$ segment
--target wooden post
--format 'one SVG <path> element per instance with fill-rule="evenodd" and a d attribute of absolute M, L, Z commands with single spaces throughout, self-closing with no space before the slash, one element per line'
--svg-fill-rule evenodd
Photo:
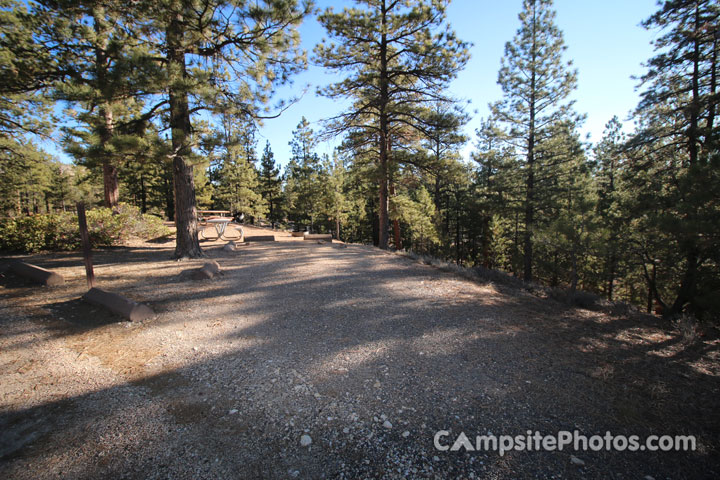
<path fill-rule="evenodd" d="M 84 202 L 77 202 L 77 208 L 79 227 L 83 248 L 83 253 L 86 271 L 88 289 L 92 289 L 94 286 L 94 275 L 91 248 L 87 224 L 85 212 L 85 207 Z"/>

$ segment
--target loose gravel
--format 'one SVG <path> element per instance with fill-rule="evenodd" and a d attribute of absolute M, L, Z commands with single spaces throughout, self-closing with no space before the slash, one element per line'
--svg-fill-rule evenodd
<path fill-rule="evenodd" d="M 617 318 L 470 281 L 371 247 L 296 241 L 279 234 L 279 242 L 239 244 L 235 250 L 223 249 L 224 242 L 206 242 L 205 250 L 223 272 L 211 280 L 193 280 L 188 272 L 205 261 L 172 262 L 172 244 L 146 244 L 95 252 L 97 285 L 150 305 L 158 315 L 142 323 L 127 323 L 79 300 L 85 288 L 83 264 L 78 254 L 36 255 L 26 260 L 62 273 L 68 280 L 65 286 L 50 289 L 31 285 L 7 272 L 3 275 L 0 294 L 0 479 L 89 478 L 198 479 L 271 478 L 711 478 L 720 476 L 718 397 L 720 373 L 717 338 L 709 336 L 690 344 L 654 317 Z M 525 435 L 528 430 L 551 434 L 565 430 L 587 434 L 696 434 L 698 450 L 676 453 L 563 451 L 540 452 L 438 451 L 432 441 L 438 430 L 451 432 L 443 441 L 450 444 L 462 431 L 473 441 L 476 435 Z"/>

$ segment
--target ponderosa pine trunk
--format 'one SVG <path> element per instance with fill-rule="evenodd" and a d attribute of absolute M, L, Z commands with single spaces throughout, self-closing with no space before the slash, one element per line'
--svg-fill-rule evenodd
<path fill-rule="evenodd" d="M 116 164 L 113 159 L 106 153 L 104 153 L 102 162 L 103 170 L 104 202 L 106 207 L 117 211 L 119 201 L 119 190 L 118 169 Z M 101 151 L 106 152 L 105 146 L 110 143 L 113 133 L 113 116 L 108 103 L 101 110 L 104 122 L 104 127 L 102 128 L 100 138 L 102 145 Z"/>
<path fill-rule="evenodd" d="M 378 218 L 379 224 L 378 247 L 382 249 L 388 249 L 388 231 L 389 227 L 388 206 L 388 156 L 387 143 L 389 130 L 387 108 L 389 95 L 388 88 L 387 42 L 386 25 L 387 9 L 384 1 L 381 8 L 381 32 L 382 30 L 380 49 L 380 77 L 379 120 L 379 169 L 378 173 L 379 181 L 379 199 Z"/>
<path fill-rule="evenodd" d="M 189 160 L 191 149 L 190 145 L 191 129 L 188 96 L 184 84 L 186 76 L 185 51 L 183 44 L 182 12 L 178 11 L 171 20 L 166 33 L 168 69 L 170 74 L 169 101 L 170 105 L 170 125 L 172 133 L 173 163 L 173 173 L 175 201 L 176 246 L 174 258 L 198 258 L 204 256 L 199 243 L 197 223 L 197 214 L 193 167 Z"/>
<path fill-rule="evenodd" d="M 113 115 L 110 101 L 104 100 L 99 109 L 99 119 L 100 125 L 99 132 L 100 150 L 103 156 L 102 160 L 103 174 L 104 203 L 107 208 L 117 210 L 119 201 L 119 190 L 118 169 L 114 160 L 108 153 L 111 140 L 114 133 L 114 126 Z M 104 7 L 97 5 L 92 10 L 94 30 L 96 34 L 95 57 L 95 62 L 97 86 L 104 95 L 106 96 L 108 59 L 107 52 L 107 30 Z"/>

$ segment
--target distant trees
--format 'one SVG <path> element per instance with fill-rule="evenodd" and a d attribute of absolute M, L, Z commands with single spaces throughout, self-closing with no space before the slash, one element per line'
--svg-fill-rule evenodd
<path fill-rule="evenodd" d="M 252 120 L 223 114 L 222 120 L 218 147 L 212 158 L 210 177 L 213 187 L 213 202 L 215 207 L 229 210 L 234 214 L 245 214 L 250 220 L 264 215 L 267 211 L 267 203 L 261 194 L 261 184 L 255 164 L 257 160 L 256 148 L 255 125 Z"/>
<path fill-rule="evenodd" d="M 276 164 L 270 143 L 271 142 L 267 141 L 260 160 L 259 183 L 259 191 L 264 201 L 268 207 L 267 217 L 274 229 L 277 222 L 282 221 L 283 217 L 282 180 L 279 167 Z"/>
<path fill-rule="evenodd" d="M 317 218 L 326 211 L 326 204 L 327 174 L 319 156 L 315 150 L 317 139 L 307 119 L 303 117 L 293 132 L 293 138 L 289 144 L 292 150 L 292 156 L 286 168 L 285 202 L 289 220 L 299 224 L 306 224 L 313 231 Z"/>

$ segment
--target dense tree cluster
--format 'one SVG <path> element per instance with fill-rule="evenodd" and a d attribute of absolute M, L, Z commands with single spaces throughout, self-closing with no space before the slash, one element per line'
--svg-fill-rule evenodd
<path fill-rule="evenodd" d="M 579 133 L 584 117 L 575 111 L 572 98 L 578 80 L 557 25 L 551 0 L 523 0 L 517 33 L 506 45 L 497 81 L 503 92 L 477 130 L 470 160 L 460 154 L 470 140 L 463 133 L 469 117 L 446 88 L 467 63 L 472 46 L 457 38 L 445 19 L 447 0 L 356 0 L 354 7 L 320 12 L 317 18 L 329 36 L 315 47 L 313 60 L 343 78 L 318 90 L 321 95 L 346 100 L 347 109 L 316 127 L 302 117 L 293 133 L 291 158 L 276 159 L 269 141 L 259 154 L 257 128 L 263 117 L 283 111 L 283 103 L 267 107 L 275 89 L 306 65 L 296 28 L 313 6 L 295 1 L 183 0 L 119 3 L 114 0 L 5 0 L 0 8 L 0 207 L 5 215 L 16 216 L 70 209 L 77 200 L 113 207 L 124 201 L 177 222 L 177 257 L 200 257 L 195 209 L 212 207 L 245 214 L 247 221 L 316 232 L 332 232 L 338 239 L 430 254 L 466 266 L 499 269 L 523 279 L 574 290 L 582 289 L 672 315 L 689 312 L 700 318 L 716 318 L 720 308 L 720 157 L 718 153 L 718 54 L 720 7 L 713 0 L 666 0 L 642 25 L 657 32 L 655 51 L 641 80 L 642 98 L 633 116 L 635 131 L 625 128 L 617 117 L 608 120 L 603 138 L 594 146 L 583 141 Z M 50 158 L 39 146 L 46 141 L 59 141 L 75 163 L 66 166 Z M 318 144 L 324 138 L 343 138 L 332 156 L 319 154 Z"/>

